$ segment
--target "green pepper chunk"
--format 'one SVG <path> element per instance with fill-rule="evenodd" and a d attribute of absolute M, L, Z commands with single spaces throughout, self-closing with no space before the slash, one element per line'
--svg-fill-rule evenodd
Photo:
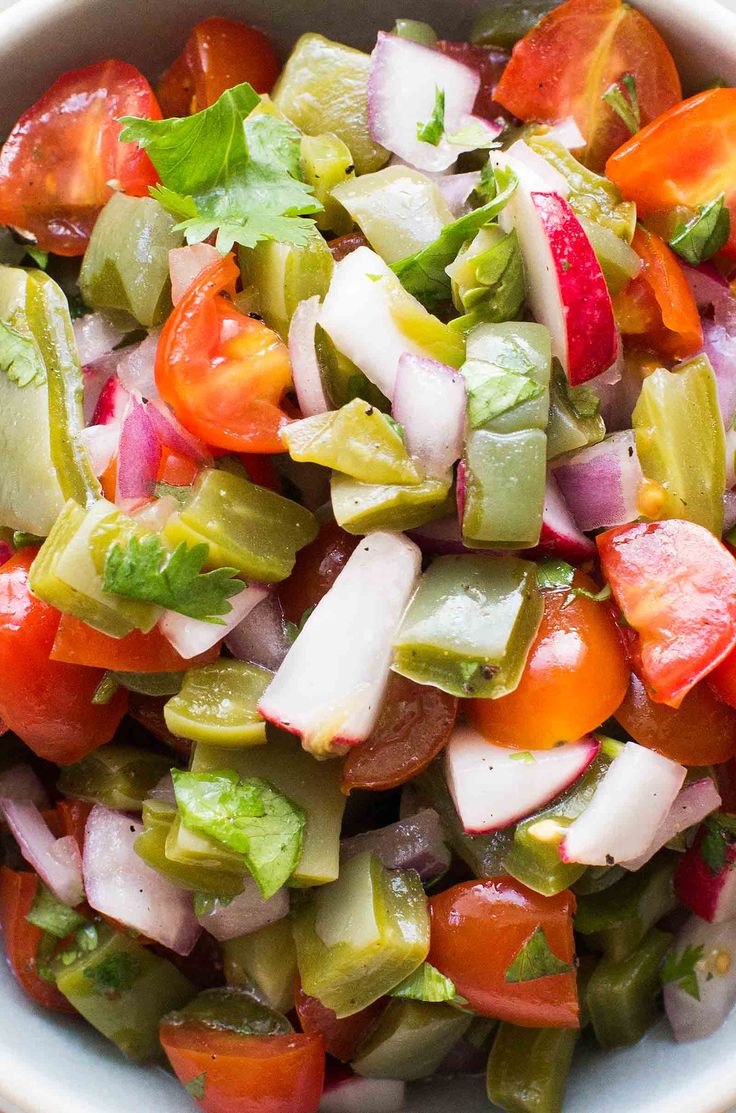
<path fill-rule="evenodd" d="M 173 696 L 180 691 L 185 675 L 183 671 L 154 673 L 146 673 L 115 671 L 110 670 L 109 675 L 111 680 L 133 692 L 138 694 L 158 697 L 163 696 Z"/>
<path fill-rule="evenodd" d="M 318 322 L 315 331 L 315 347 L 323 388 L 332 408 L 338 409 L 356 398 L 365 399 L 371 405 L 385 413 L 391 413 L 391 403 L 383 394 L 351 360 L 342 353 L 338 352 L 330 337 Z"/>
<path fill-rule="evenodd" d="M 706 355 L 699 355 L 669 371 L 661 367 L 645 378 L 632 418 L 639 458 L 645 476 L 661 485 L 665 497 L 657 513 L 658 518 L 682 518 L 702 525 L 720 538 L 723 525 L 723 492 L 725 485 L 725 438 L 714 372 Z"/>
<path fill-rule="evenodd" d="M 320 135 L 325 132 L 333 133 L 344 142 L 351 151 L 357 172 L 361 174 L 376 170 L 388 160 L 388 153 L 371 139 L 368 123 L 368 80 L 370 56 L 312 32 L 301 36 L 295 45 L 273 92 L 273 103 L 301 130 L 311 135 Z"/>
<path fill-rule="evenodd" d="M 298 462 L 310 462 L 334 469 L 364 483 L 375 484 L 418 484 L 421 477 L 407 450 L 400 428 L 392 419 L 362 399 L 356 398 L 339 409 L 297 421 L 286 427 L 282 434 L 282 439 L 291 457 Z"/>
<path fill-rule="evenodd" d="M 549 419 L 551 359 L 551 341 L 549 331 L 545 326 L 527 322 L 482 323 L 467 334 L 466 342 L 466 360 L 461 369 L 468 389 L 468 422 L 471 429 L 482 428 L 498 434 L 514 433 L 529 429 L 545 430 Z"/>
<path fill-rule="evenodd" d="M 204 469 L 197 478 L 181 511 L 169 519 L 163 531 L 164 538 L 173 548 L 182 541 L 192 544 L 206 542 L 209 546 L 209 566 L 235 567 L 245 576 L 264 582 L 275 582 L 285 579 L 292 571 L 297 551 L 317 537 L 318 526 L 314 516 L 301 506 L 265 488 L 258 486 L 239 476 L 217 469 Z"/>
<path fill-rule="evenodd" d="M 148 329 L 162 324 L 171 311 L 171 289 L 169 271 L 169 250 L 181 246 L 184 241 L 183 233 L 174 231 L 175 220 L 154 198 L 126 196 L 122 193 L 114 193 L 97 218 L 82 264 L 79 282 L 83 301 L 92 308 L 109 312 L 124 325 L 137 323 Z"/>
<path fill-rule="evenodd" d="M 164 716 L 168 729 L 176 736 L 223 746 L 242 746 L 257 745 L 266 742 L 265 722 L 257 711 L 257 705 L 273 674 L 266 669 L 242 661 L 224 658 L 215 662 L 187 671 L 180 691 L 164 705 Z"/>
<path fill-rule="evenodd" d="M 609 290 L 612 295 L 619 293 L 629 281 L 637 275 L 641 269 L 641 259 L 625 240 L 616 235 L 610 228 L 581 215 L 580 221 L 598 260 Z"/>
<path fill-rule="evenodd" d="M 436 46 L 438 37 L 431 25 L 425 22 L 411 19 L 399 18 L 395 22 L 393 33 L 400 37 L 409 39 L 424 45 L 432 47 Z"/>
<path fill-rule="evenodd" d="M 502 0 L 491 9 L 480 14 L 474 22 L 471 35 L 471 42 L 484 46 L 497 46 L 510 50 L 518 40 L 524 37 L 536 24 L 540 19 L 556 6 L 557 0 L 530 0 L 520 5 L 513 0 Z"/>
<path fill-rule="evenodd" d="M 596 1038 L 601 1047 L 609 1048 L 628 1046 L 637 1042 L 657 1019 L 660 986 L 659 967 L 674 937 L 653 927 L 632 954 L 619 961 L 606 957 L 601 960 L 591 976 L 586 993 L 586 1000 Z"/>
<path fill-rule="evenodd" d="M 212 894 L 212 890 L 217 888 L 219 880 L 226 872 L 238 877 L 241 881 L 247 870 L 243 856 L 231 850 L 222 843 L 185 827 L 177 812 L 166 836 L 164 852 L 167 860 L 172 863 L 208 871 L 212 877 L 211 885 L 203 884 L 200 890 L 211 895 L 225 895 L 223 891 Z"/>
<path fill-rule="evenodd" d="M 389 1078 L 412 1081 L 427 1077 L 435 1072 L 457 1040 L 461 1039 L 471 1024 L 472 1016 L 448 1005 L 409 1000 L 393 999 L 389 1004 L 377 1023 L 360 1046 L 351 1064 L 357 1074 L 371 1078 Z"/>
<path fill-rule="evenodd" d="M 615 962 L 624 960 L 635 950 L 651 927 L 677 907 L 677 900 L 674 893 L 673 880 L 676 856 L 666 853 L 658 856 L 634 873 L 628 873 L 615 884 L 596 894 L 579 896 L 574 930 L 587 937 L 587 942 L 592 948 L 601 950 L 605 956 Z"/>
<path fill-rule="evenodd" d="M 243 988 L 231 987 L 220 987 L 204 990 L 182 1007 L 167 1013 L 160 1022 L 168 1027 L 181 1027 L 193 1025 L 220 1032 L 228 1032 L 245 1036 L 270 1036 L 291 1034 L 294 1028 L 285 1016 L 258 1001 Z"/>
<path fill-rule="evenodd" d="M 280 334 L 285 341 L 288 337 L 289 325 L 294 312 L 301 301 L 315 295 L 322 298 L 328 289 L 334 265 L 333 258 L 325 239 L 313 228 L 305 245 L 294 245 L 271 240 L 262 240 L 252 249 L 240 249 L 239 256 L 244 285 L 254 284 L 258 291 L 258 306 L 266 324 Z"/>
<path fill-rule="evenodd" d="M 112 742 L 94 751 L 75 763 L 61 768 L 58 788 L 67 796 L 105 805 L 111 809 L 140 811 L 144 802 L 153 788 L 169 771 L 171 763 L 169 758 L 128 745 Z"/>
<path fill-rule="evenodd" d="M 54 967 L 58 989 L 89 1023 L 114 1043 L 131 1059 L 141 1061 L 163 1059 L 158 1034 L 160 1018 L 170 1010 L 181 1007 L 196 994 L 196 989 L 173 964 L 128 936 L 105 925 L 90 925 L 78 934 L 77 942 L 57 956 Z"/>
<path fill-rule="evenodd" d="M 478 428 L 467 436 L 463 459 L 465 468 L 465 493 L 462 521 L 463 543 L 470 548 L 493 548 L 498 549 L 531 548 L 538 544 L 542 524 L 546 478 L 546 435 L 541 430 L 531 429 L 509 434 L 499 434 Z"/>
<path fill-rule="evenodd" d="M 517 559 L 467 556 L 445 556 L 437 559 L 425 573 L 404 617 L 394 645 L 394 670 L 420 683 L 431 683 L 452 695 L 494 699 L 516 689 L 532 642 L 541 621 L 543 602 L 536 581 L 536 567 L 533 563 Z"/>
<path fill-rule="evenodd" d="M 288 884 L 296 886 L 321 885 L 338 877 L 340 831 L 346 801 L 340 790 L 340 768 L 338 762 L 319 762 L 303 750 L 292 735 L 267 727 L 267 745 L 241 749 L 223 748 L 196 743 L 191 766 L 192 772 L 208 772 L 226 769 L 234 770 L 243 779 L 258 777 L 266 781 L 304 811 L 306 819 L 301 858 Z"/>
<path fill-rule="evenodd" d="M 429 918 L 426 898 L 417 874 L 412 871 L 388 871 L 375 856 L 365 853 L 350 860 L 342 866 L 338 881 L 314 890 L 295 910 L 293 925 L 300 979 L 305 992 L 317 998 L 340 1017 L 349 1016 L 361 1010 L 386 993 L 411 973 L 426 958 L 429 947 Z"/>
<path fill-rule="evenodd" d="M 407 166 L 390 166 L 373 173 L 346 181 L 334 187 L 332 195 L 352 217 L 376 252 L 389 264 L 400 261 L 421 250 L 437 239 L 445 226 L 453 221 L 453 215 L 435 182 L 425 175 Z"/>
<path fill-rule="evenodd" d="M 487 1065 L 487 1094 L 490 1101 L 510 1113 L 562 1113 L 566 1085 L 579 1032 L 573 1029 L 539 1029 L 518 1027 L 507 1022 L 502 1022 L 495 1037 Z"/>
<path fill-rule="evenodd" d="M 230 872 L 220 866 L 214 870 L 205 865 L 171 860 L 166 853 L 167 838 L 177 817 L 176 807 L 164 801 L 156 800 L 145 800 L 142 814 L 144 831 L 135 839 L 134 850 L 148 865 L 180 887 L 193 892 L 200 892 L 215 897 L 231 898 L 242 892 L 244 887 L 244 872 Z"/>
<path fill-rule="evenodd" d="M 569 389 L 564 371 L 556 360 L 553 364 L 550 386 L 549 420 L 547 427 L 547 451 L 548 459 L 554 459 L 561 454 L 599 443 L 606 435 L 605 425 L 599 412 L 597 402 L 592 396 L 592 392 L 583 388 L 584 394 L 575 394 L 580 388 Z M 576 408 L 575 403 L 577 399 L 580 408 Z M 585 405 L 580 405 L 580 400 L 585 400 Z"/>
<path fill-rule="evenodd" d="M 363 535 L 378 530 L 408 530 L 451 513 L 454 508 L 454 499 L 451 494 L 452 473 L 443 478 L 427 477 L 412 485 L 364 483 L 342 474 L 333 473 L 330 486 L 333 513 L 336 521 L 346 532 Z"/>
<path fill-rule="evenodd" d="M 222 945 L 225 976 L 228 984 L 253 989 L 275 1010 L 286 1014 L 294 1008 L 294 991 L 297 974 L 296 951 L 289 919 L 282 919 L 247 935 L 226 941 Z"/>
<path fill-rule="evenodd" d="M 324 211 L 314 216 L 318 230 L 332 232 L 336 237 L 349 233 L 353 227 L 352 218 L 332 196 L 332 188 L 344 182 L 353 179 L 355 170 L 352 154 L 343 140 L 330 133 L 315 135 L 303 135 L 300 142 L 302 174 L 305 182 L 312 187 L 316 198 L 324 207 Z"/>

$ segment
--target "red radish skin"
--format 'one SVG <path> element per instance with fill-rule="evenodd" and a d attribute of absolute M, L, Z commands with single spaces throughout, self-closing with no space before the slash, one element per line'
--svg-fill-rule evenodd
<path fill-rule="evenodd" d="M 114 375 L 107 380 L 100 393 L 91 424 L 96 425 L 106 425 L 123 419 L 130 397 L 129 393 Z"/>
<path fill-rule="evenodd" d="M 675 874 L 674 882 L 676 895 L 683 904 L 703 920 L 717 924 L 736 917 L 736 845 L 727 846 L 724 865 L 715 876 L 701 854 L 701 848 L 707 832 L 703 828 L 692 847 L 688 849 L 679 861 Z"/>
<path fill-rule="evenodd" d="M 595 543 L 578 528 L 571 511 L 562 494 L 554 474 L 548 473 L 545 491 L 542 529 L 538 546 L 524 554 L 529 559 L 553 556 L 578 564 L 594 558 L 596 554 Z"/>

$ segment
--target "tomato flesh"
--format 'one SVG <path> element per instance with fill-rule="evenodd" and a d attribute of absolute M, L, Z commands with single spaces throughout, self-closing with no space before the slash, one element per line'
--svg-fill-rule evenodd
<path fill-rule="evenodd" d="M 573 742 L 597 727 L 614 712 L 625 695 L 629 678 L 629 668 L 623 643 L 609 606 L 578 595 L 568 603 L 569 591 L 545 591 L 543 617 L 518 686 L 514 692 L 494 700 L 469 700 L 465 706 L 469 719 L 484 736 L 497 744 L 524 749 L 544 749 L 553 747 L 561 741 Z M 589 578 L 577 573 L 573 584 L 596 592 L 597 586 Z"/>
<path fill-rule="evenodd" d="M 219 655 L 219 646 L 193 658 L 186 659 L 181 657 L 156 627 L 146 634 L 136 629 L 121 639 L 114 638 L 95 630 L 79 619 L 69 615 L 62 615 L 50 655 L 51 660 L 123 672 L 172 672 L 181 671 L 216 660 Z"/>
<path fill-rule="evenodd" d="M 16 872 L 4 866 L 0 869 L 0 923 L 7 960 L 16 979 L 23 990 L 42 1007 L 72 1014 L 75 1010 L 53 984 L 40 977 L 37 970 L 37 952 L 43 933 L 40 928 L 28 922 L 26 918 L 32 908 L 36 894 L 38 882 L 37 876 L 30 872 Z"/>
<path fill-rule="evenodd" d="M 307 609 L 315 606 L 331 587 L 357 545 L 359 538 L 344 531 L 334 521 L 323 524 L 317 538 L 298 552 L 292 574 L 276 588 L 287 620 L 298 625 Z"/>
<path fill-rule="evenodd" d="M 133 65 L 109 59 L 62 75 L 15 124 L 0 153 L 0 223 L 10 225 L 35 238 L 40 249 L 68 256 L 83 255 L 98 214 L 113 192 L 109 183 L 115 180 L 128 195 L 147 196 L 149 186 L 159 180 L 147 155 L 134 144 L 118 142 L 121 117 L 130 115 L 160 120 L 161 112 L 149 83 Z"/>
<path fill-rule="evenodd" d="M 707 683 L 699 683 L 685 696 L 678 709 L 650 700 L 643 682 L 633 673 L 623 704 L 615 711 L 615 717 L 635 741 L 664 755 L 672 760 L 688 766 L 702 766 L 724 762 L 736 755 L 736 713 L 716 696 Z"/>
<path fill-rule="evenodd" d="M 361 1011 L 345 1018 L 338 1019 L 334 1011 L 326 1007 L 317 999 L 306 994 L 299 983 L 295 997 L 295 1006 L 303 1032 L 307 1034 L 321 1036 L 324 1040 L 326 1053 L 346 1063 L 353 1059 L 360 1044 L 383 1012 L 387 1003 L 385 999 L 380 999 Z"/>
<path fill-rule="evenodd" d="M 430 899 L 431 939 L 428 961 L 454 982 L 458 993 L 466 998 L 476 1012 L 526 1027 L 574 1028 L 579 1027 L 579 1012 L 574 965 L 573 918 L 576 898 L 568 890 L 551 897 L 541 896 L 510 878 L 495 878 L 461 883 Z M 506 981 L 506 972 L 537 928 L 542 929 L 550 950 L 561 962 L 570 964 L 571 971 L 514 983 Z"/>
<path fill-rule="evenodd" d="M 444 54 L 476 71 L 480 79 L 480 86 L 473 108 L 473 114 L 492 121 L 501 118 L 509 118 L 509 114 L 505 109 L 494 97 L 495 90 L 509 59 L 509 55 L 498 47 L 477 45 L 467 42 L 456 42 L 439 40 L 436 47 Z"/>

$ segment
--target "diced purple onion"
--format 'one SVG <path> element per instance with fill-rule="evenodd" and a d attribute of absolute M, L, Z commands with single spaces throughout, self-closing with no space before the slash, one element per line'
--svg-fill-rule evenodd
<path fill-rule="evenodd" d="M 269 592 L 269 588 L 259 584 L 252 583 L 229 599 L 231 611 L 219 617 L 222 623 L 214 623 L 192 618 L 166 609 L 158 624 L 159 629 L 182 657 L 189 659 L 207 651 L 228 635 L 258 603 L 262 601 Z"/>
<path fill-rule="evenodd" d="M 315 348 L 315 332 L 320 313 L 320 298 L 316 295 L 299 303 L 293 315 L 289 329 L 288 344 L 294 385 L 300 409 L 303 416 L 308 417 L 326 412 L 331 408 L 322 383 L 321 371 Z"/>
<path fill-rule="evenodd" d="M 463 544 L 460 527 L 457 515 L 452 515 L 426 524 L 408 531 L 409 535 L 426 555 L 452 555 L 465 553 L 470 551 Z"/>
<path fill-rule="evenodd" d="M 206 444 L 183 427 L 174 415 L 169 406 L 157 399 L 147 404 L 146 411 L 161 444 L 176 452 L 204 465 L 212 463 L 212 457 Z"/>
<path fill-rule="evenodd" d="M 91 424 L 95 419 L 101 394 L 109 380 L 117 376 L 117 368 L 123 356 L 123 351 L 113 351 L 82 367 L 83 391 L 83 415 L 85 424 Z"/>
<path fill-rule="evenodd" d="M 50 830 L 37 806 L 29 800 L 16 800 L 4 798 L 0 800 L 0 807 L 24 858 L 36 871 L 47 886 L 62 903 L 72 906 L 78 905 L 84 896 L 81 858 L 76 840 L 69 835 L 57 840 Z"/>
<path fill-rule="evenodd" d="M 142 342 L 125 349 L 117 368 L 118 379 L 128 391 L 137 393 L 147 400 L 154 400 L 159 398 L 159 393 L 155 380 L 155 359 L 161 330 L 154 330 Z"/>
<path fill-rule="evenodd" d="M 453 215 L 456 219 L 470 211 L 469 199 L 480 182 L 480 171 L 473 171 L 465 173 L 447 175 L 437 179 L 437 185 Z"/>
<path fill-rule="evenodd" d="M 171 282 L 171 292 L 172 302 L 175 307 L 184 294 L 203 270 L 210 266 L 221 258 L 220 254 L 215 247 L 206 243 L 199 243 L 171 249 L 168 257 Z"/>
<path fill-rule="evenodd" d="M 584 531 L 625 524 L 638 519 L 637 494 L 643 477 L 638 458 L 633 430 L 624 430 L 607 437 L 601 442 L 569 454 L 553 466 L 555 478 L 579 528 Z"/>
<path fill-rule="evenodd" d="M 161 444 L 145 406 L 139 398 L 132 396 L 129 408 L 122 424 L 118 452 L 116 503 L 124 509 L 129 510 L 142 501 L 153 496 L 162 454 Z"/>
<path fill-rule="evenodd" d="M 125 332 L 114 325 L 103 313 L 95 312 L 83 316 L 73 321 L 73 329 L 81 366 L 91 364 L 111 352 L 124 337 Z"/>
<path fill-rule="evenodd" d="M 252 933 L 287 916 L 289 912 L 289 895 L 287 887 L 283 887 L 267 900 L 263 898 L 254 879 L 247 876 L 243 892 L 226 903 L 215 902 L 213 909 L 198 917 L 200 925 L 211 935 L 220 942 Z"/>
<path fill-rule="evenodd" d="M 406 352 L 399 359 L 392 406 L 393 417 L 403 426 L 407 447 L 429 476 L 440 477 L 445 475 L 462 454 L 463 449 L 466 411 L 466 383 L 460 372 L 434 360 Z"/>
<path fill-rule="evenodd" d="M 189 955 L 202 930 L 194 914 L 191 894 L 177 887 L 147 864 L 135 853 L 134 842 L 144 828 L 140 820 L 96 804 L 90 813 L 85 830 L 83 865 L 85 887 L 88 901 L 92 908 L 182 955 Z"/>
<path fill-rule="evenodd" d="M 595 556 L 596 549 L 594 544 L 578 527 L 569 507 L 565 501 L 553 472 L 549 470 L 545 487 L 543 518 L 539 544 L 532 552 L 542 555 L 553 555 L 575 563 L 579 563 Z"/>
<path fill-rule="evenodd" d="M 692 916 L 678 932 L 670 950 L 674 956 L 681 956 L 687 948 L 702 948 L 702 957 L 693 965 L 697 983 L 698 999 L 687 992 L 678 981 L 664 985 L 664 999 L 665 1011 L 677 1042 L 692 1041 L 705 1038 L 720 1028 L 736 1001 L 736 920 L 711 925 L 697 916 Z"/>
<path fill-rule="evenodd" d="M 736 411 L 736 332 L 731 333 L 721 325 L 712 320 L 702 320 L 704 345 L 703 350 L 710 362 L 716 376 L 719 404 L 725 428 L 731 428 Z"/>
<path fill-rule="evenodd" d="M 686 263 L 680 262 L 698 308 L 703 309 L 712 309 L 715 323 L 722 326 L 729 332 L 736 331 L 736 299 L 732 296 L 728 282 L 711 262 L 706 262 L 694 267 Z"/>
<path fill-rule="evenodd" d="M 34 771 L 28 765 L 15 765 L 0 773 L 0 798 L 17 801 L 27 801 L 40 808 L 48 806 L 48 795 L 44 787 Z"/>
<path fill-rule="evenodd" d="M 675 836 L 701 822 L 709 815 L 718 809 L 721 803 L 721 798 L 712 779 L 708 777 L 685 785 L 680 792 L 646 850 L 637 857 L 621 863 L 628 870 L 635 871 L 639 869 Z"/>
<path fill-rule="evenodd" d="M 411 816 L 383 828 L 362 833 L 341 841 L 341 861 L 345 862 L 363 852 L 373 852 L 387 869 L 414 869 L 424 881 L 443 875 L 449 867 L 451 856 L 446 844 L 439 815 L 432 808 L 426 808 Z"/>
<path fill-rule="evenodd" d="M 234 657 L 273 671 L 279 667 L 286 655 L 291 645 L 281 604 L 275 591 L 270 591 L 225 638 L 225 644 Z"/>

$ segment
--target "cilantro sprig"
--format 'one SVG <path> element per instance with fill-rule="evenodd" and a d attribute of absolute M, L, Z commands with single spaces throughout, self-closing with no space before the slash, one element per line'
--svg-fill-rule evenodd
<path fill-rule="evenodd" d="M 614 82 L 602 95 L 602 99 L 608 104 L 624 123 L 632 135 L 639 131 L 641 126 L 641 119 L 636 80 L 633 73 L 624 73 L 618 82 Z"/>
<path fill-rule="evenodd" d="M 410 975 L 400 983 L 391 992 L 389 996 L 431 1003 L 450 1002 L 459 1005 L 467 1003 L 465 998 L 459 995 L 453 982 L 426 960 Z"/>
<path fill-rule="evenodd" d="M 702 838 L 699 847 L 700 856 L 713 876 L 717 876 L 723 869 L 727 862 L 729 848 L 736 833 L 736 817 L 721 812 L 708 817 L 704 822 Z"/>
<path fill-rule="evenodd" d="M 677 226 L 669 244 L 680 256 L 693 265 L 697 265 L 709 259 L 724 247 L 730 237 L 730 213 L 725 204 L 725 194 L 721 193 L 715 199 L 700 207 L 696 215 L 690 220 Z"/>
<path fill-rule="evenodd" d="M 417 137 L 420 141 L 428 143 L 434 146 L 438 146 L 444 134 L 445 126 L 444 122 L 445 116 L 445 90 L 436 85 L 435 92 L 435 100 L 432 113 L 428 121 L 417 123 Z"/>
<path fill-rule="evenodd" d="M 506 971 L 504 980 L 509 984 L 516 984 L 536 980 L 540 978 L 570 973 L 573 968 L 571 964 L 560 959 L 553 953 L 541 924 L 538 924 L 528 939 L 524 942 Z"/>
<path fill-rule="evenodd" d="M 8 322 L 0 320 L 0 369 L 7 375 L 9 379 L 20 387 L 43 385 L 46 381 L 46 369 L 35 342 L 30 336 L 24 335 L 11 326 Z"/>
<path fill-rule="evenodd" d="M 675 984 L 698 1002 L 701 998 L 696 969 L 697 965 L 704 957 L 704 947 L 687 945 L 682 952 L 670 951 L 665 958 L 660 977 L 662 985 Z"/>

